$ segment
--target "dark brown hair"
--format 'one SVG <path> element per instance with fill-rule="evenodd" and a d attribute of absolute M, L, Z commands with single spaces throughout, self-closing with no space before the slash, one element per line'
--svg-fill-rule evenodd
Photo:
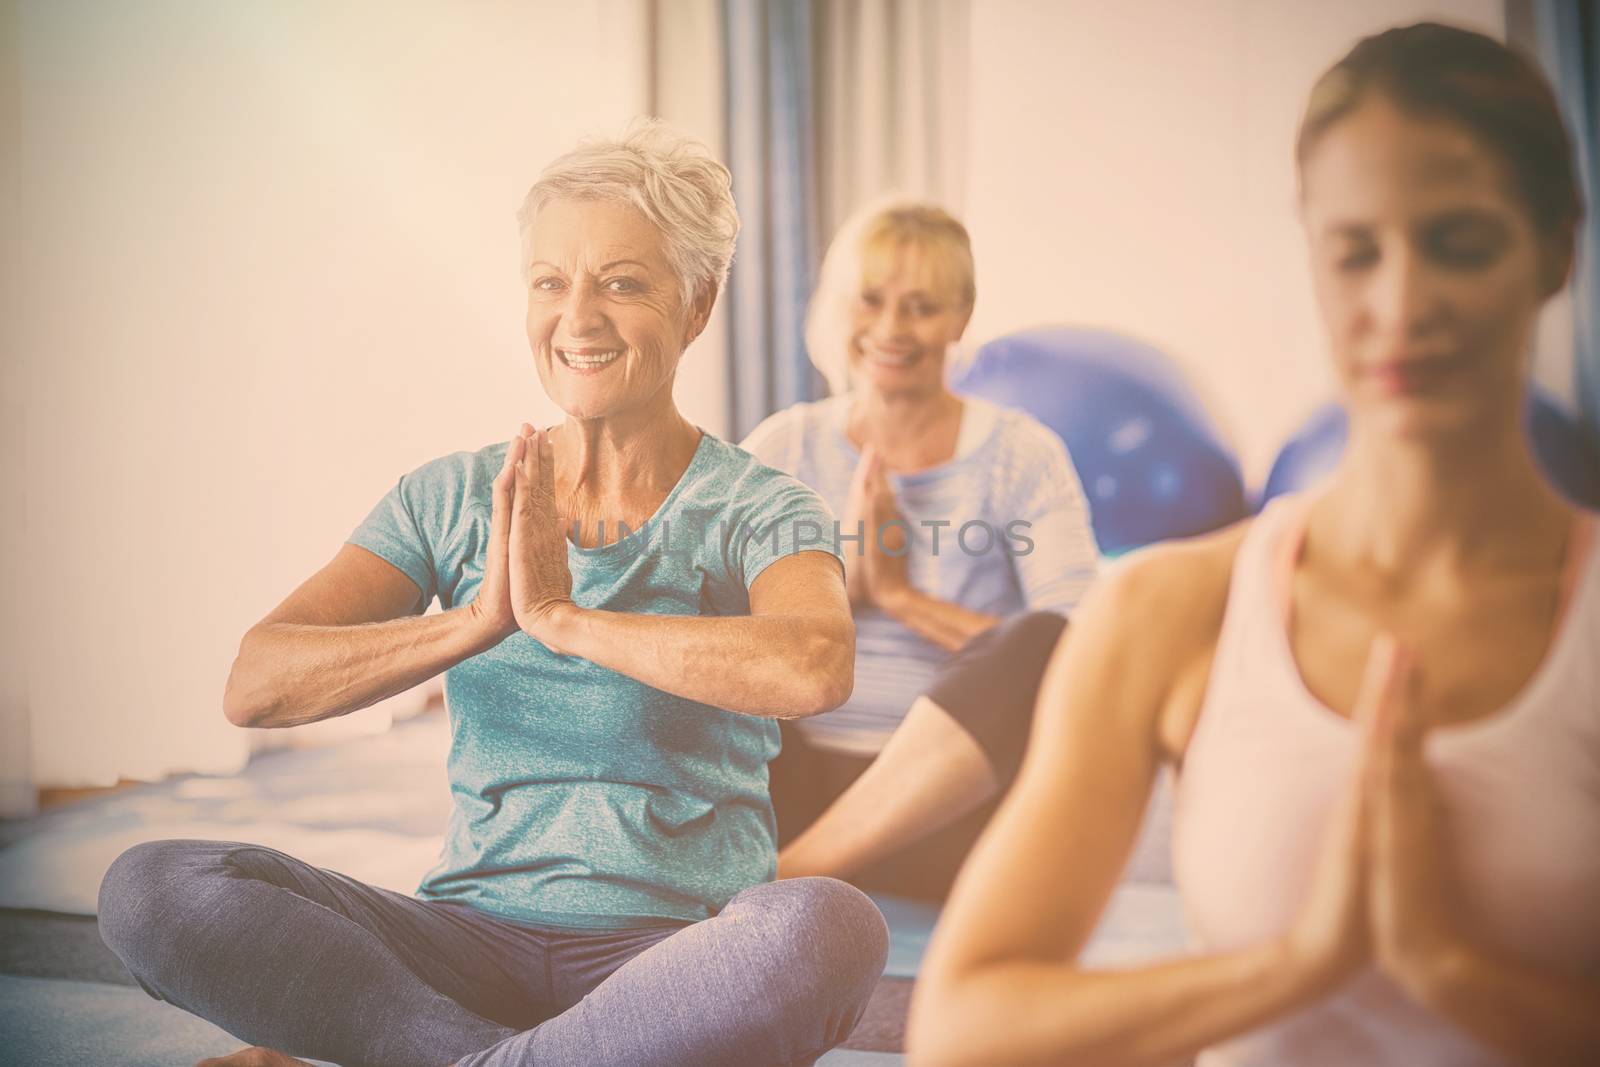
<path fill-rule="evenodd" d="M 1312 90 L 1296 143 L 1296 160 L 1302 170 L 1318 138 L 1371 94 L 1378 93 L 1412 115 L 1442 118 L 1460 123 L 1494 149 L 1503 160 L 1539 232 L 1569 246 L 1584 210 L 1570 143 L 1556 100 L 1547 80 L 1527 57 L 1486 35 L 1455 27 L 1426 22 L 1389 30 L 1363 39 L 1320 78 Z"/>

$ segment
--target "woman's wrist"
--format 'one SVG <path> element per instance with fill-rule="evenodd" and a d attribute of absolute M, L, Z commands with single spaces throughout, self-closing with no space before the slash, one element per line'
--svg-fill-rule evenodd
<path fill-rule="evenodd" d="M 1329 994 L 1350 976 L 1354 968 L 1352 959 L 1323 950 L 1309 949 L 1291 933 L 1270 942 L 1264 950 L 1269 961 L 1268 971 L 1283 990 L 1290 1003 L 1305 1003 Z"/>
<path fill-rule="evenodd" d="M 1483 974 L 1491 964 L 1476 947 L 1459 940 L 1441 941 L 1430 944 L 1425 950 L 1411 952 L 1402 957 L 1385 961 L 1384 969 L 1412 998 L 1425 1007 L 1435 1008 L 1449 999 L 1454 991 L 1472 982 L 1474 976 Z"/>
<path fill-rule="evenodd" d="M 519 630 L 514 620 L 508 625 L 502 624 L 493 619 L 484 611 L 480 600 L 475 599 L 459 609 L 446 613 L 458 619 L 471 648 L 470 655 L 476 655 L 495 647 L 505 639 Z"/>
<path fill-rule="evenodd" d="M 917 590 L 909 584 L 898 584 L 883 588 L 877 588 L 872 591 L 872 598 L 885 613 L 898 620 L 902 621 L 916 609 L 921 597 Z"/>
<path fill-rule="evenodd" d="M 535 616 L 527 620 L 521 629 L 530 636 L 558 654 L 575 654 L 572 649 L 587 611 L 569 600 L 551 601 L 540 609 Z"/>

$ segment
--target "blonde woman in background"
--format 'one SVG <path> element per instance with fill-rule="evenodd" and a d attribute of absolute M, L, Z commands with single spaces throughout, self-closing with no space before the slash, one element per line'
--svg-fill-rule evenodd
<path fill-rule="evenodd" d="M 837 514 L 857 635 L 855 686 L 849 702 L 833 713 L 784 730 L 784 750 L 771 769 L 780 836 L 779 874 L 852 877 L 862 885 L 925 897 L 941 897 L 1020 759 L 1038 677 L 1070 611 L 1094 576 L 1097 556 L 1084 497 L 1061 440 L 1030 416 L 952 393 L 946 383 L 946 365 L 972 314 L 976 292 L 971 244 L 962 224 L 937 206 L 890 201 L 864 210 L 847 223 L 827 253 L 806 328 L 809 352 L 836 395 L 772 415 L 745 440 L 744 448 L 815 489 Z"/>

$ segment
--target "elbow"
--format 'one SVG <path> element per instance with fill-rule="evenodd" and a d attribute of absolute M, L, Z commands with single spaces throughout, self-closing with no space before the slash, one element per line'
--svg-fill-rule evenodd
<path fill-rule="evenodd" d="M 917 1024 L 914 1019 L 908 1020 L 904 1041 L 905 1054 L 908 1067 L 965 1067 L 959 1053 L 942 1041 L 943 1035 L 936 1026 L 932 1027 L 925 1024 Z"/>
<path fill-rule="evenodd" d="M 242 640 L 224 688 L 222 707 L 224 716 L 230 724 L 240 727 L 258 727 L 266 724 L 272 712 L 272 701 L 258 681 L 252 663 L 251 647 L 253 629 Z"/>
<path fill-rule="evenodd" d="M 937 935 L 912 994 L 905 1032 L 905 1048 L 909 1067 L 1016 1067 L 1047 1062 L 1054 1067 L 1106 1067 L 1106 1061 L 1098 1056 L 1084 1057 L 1076 1050 L 1055 1047 L 1044 1057 L 1037 1048 L 1027 1050 L 1018 1044 L 1016 978 L 1002 958 L 953 960 L 940 950 Z"/>
<path fill-rule="evenodd" d="M 237 662 L 224 689 L 222 705 L 223 715 L 230 724 L 239 727 L 257 727 L 266 716 L 266 708 L 261 701 L 254 699 L 238 681 L 239 672 Z"/>
<path fill-rule="evenodd" d="M 821 714 L 836 709 L 849 699 L 854 687 L 855 639 L 853 624 L 847 619 L 842 626 L 819 627 L 807 636 L 801 662 L 800 684 L 795 688 L 799 698 L 792 709 L 792 716 L 798 718 Z"/>
<path fill-rule="evenodd" d="M 945 1022 L 924 1022 L 915 1026 L 908 1025 L 905 1042 L 907 1067 L 999 1067 L 1003 1064 L 1022 1062 L 1005 1056 L 1003 1051 L 994 1047 L 993 1038 L 963 1033 L 963 1027 Z M 1052 1061 L 1060 1067 L 1070 1067 L 1070 1061 Z"/>
<path fill-rule="evenodd" d="M 231 683 L 224 691 L 223 704 L 223 714 L 227 721 L 235 727 L 257 727 L 265 717 L 265 709 L 237 695 Z"/>
<path fill-rule="evenodd" d="M 942 986 L 925 990 L 919 986 L 915 991 L 905 1033 L 905 1049 L 909 1067 L 988 1067 L 989 1061 L 984 1060 L 983 1051 L 969 1048 L 970 1042 L 961 1040 L 961 1025 L 951 1025 L 960 1013 L 952 1014 L 950 990 Z"/>
<path fill-rule="evenodd" d="M 906 1047 L 906 1062 L 909 1067 L 994 1067 L 991 1063 L 980 1058 L 976 1059 L 965 1055 L 960 1051 L 948 1046 L 942 1047 L 936 1043 L 923 1040 L 914 1042 L 908 1032 Z"/>

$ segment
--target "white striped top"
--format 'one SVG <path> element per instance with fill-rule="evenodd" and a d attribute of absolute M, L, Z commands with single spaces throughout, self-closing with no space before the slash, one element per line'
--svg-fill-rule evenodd
<path fill-rule="evenodd" d="M 909 576 L 916 589 L 971 610 L 1006 616 L 1030 609 L 1069 613 L 1095 576 L 1098 558 L 1086 499 L 1061 439 L 1029 415 L 966 396 L 955 456 L 944 464 L 911 474 L 889 476 L 901 510 L 912 530 Z M 856 608 L 856 674 L 853 695 L 842 708 L 798 724 L 808 740 L 826 748 L 875 755 L 951 654 L 871 605 Z M 741 445 L 763 462 L 790 474 L 818 492 L 837 517 L 843 517 L 860 454 L 845 432 L 851 399 L 848 394 L 793 406 L 762 422 Z M 856 542 L 844 541 L 844 552 L 859 551 Z M 943 520 L 949 526 L 923 526 Z"/>

